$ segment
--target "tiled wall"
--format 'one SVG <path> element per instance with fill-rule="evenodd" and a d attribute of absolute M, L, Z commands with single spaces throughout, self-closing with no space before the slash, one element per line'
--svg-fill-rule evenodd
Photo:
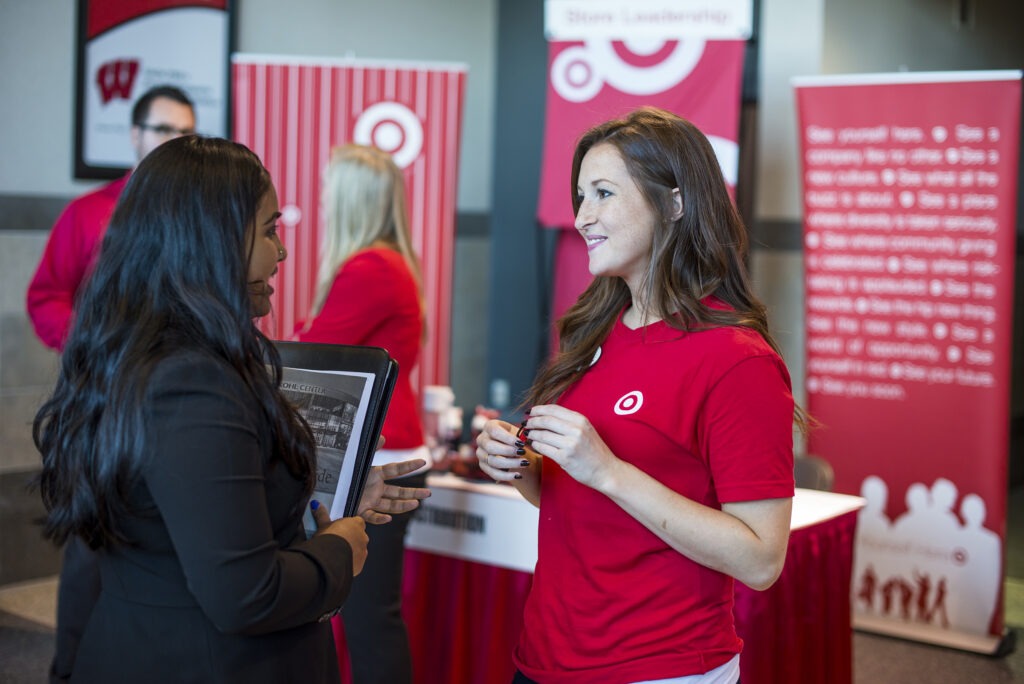
<path fill-rule="evenodd" d="M 24 307 L 26 288 L 41 255 L 48 233 L 44 231 L 0 230 L 0 474 L 33 469 L 39 466 L 39 457 L 31 439 L 31 423 L 36 411 L 52 387 L 57 371 L 57 355 L 43 346 L 34 335 Z"/>
<path fill-rule="evenodd" d="M 51 389 L 57 373 L 57 355 L 43 346 L 34 335 L 24 309 L 25 291 L 43 250 L 48 234 L 47 230 L 0 230 L 0 586 L 55 574 L 60 564 L 59 551 L 41 537 L 37 520 L 45 513 L 38 495 L 25 486 L 40 465 L 39 456 L 31 440 L 31 423 L 36 411 Z M 486 233 L 458 237 L 456 244 L 456 264 L 453 311 L 451 384 L 455 390 L 457 403 L 470 415 L 475 404 L 483 401 L 486 326 L 477 324 L 487 303 L 487 273 L 489 242 Z M 52 210 L 38 220 L 26 219 L 33 223 L 50 222 Z M 26 215 L 18 210 L 19 221 Z"/>
<path fill-rule="evenodd" d="M 44 231 L 20 231 L 0 230 L 0 586 L 55 574 L 61 562 L 58 549 L 42 538 L 37 520 L 45 513 L 39 495 L 27 486 L 30 478 L 38 469 L 41 459 L 31 440 L 31 423 L 36 411 L 49 392 L 56 377 L 57 355 L 43 346 L 34 335 L 24 309 L 25 290 L 43 249 L 48 232 Z"/>
<path fill-rule="evenodd" d="M 28 470 L 38 467 L 39 458 L 31 439 L 31 422 L 40 404 L 52 387 L 57 371 L 57 355 L 43 346 L 35 336 L 25 313 L 25 291 L 45 244 L 48 233 L 44 231 L 0 231 L 0 473 Z M 457 402 L 469 414 L 476 403 L 483 401 L 483 379 L 486 345 L 481 337 L 486 335 L 485 326 L 472 324 L 486 308 L 487 281 L 485 272 L 489 245 L 486 235 L 459 237 L 456 244 L 455 292 L 453 302 L 452 367 L 451 382 L 456 391 Z"/>
<path fill-rule="evenodd" d="M 773 335 L 780 348 L 790 374 L 795 400 L 806 407 L 806 395 L 804 389 L 805 366 L 804 358 L 803 265 L 803 251 L 768 249 L 752 249 L 749 266 L 755 292 L 767 308 L 770 327 Z M 806 446 L 800 432 L 794 432 L 794 448 L 798 454 L 806 453 Z"/>
<path fill-rule="evenodd" d="M 490 262 L 490 240 L 487 234 L 459 235 L 456 240 L 455 268 L 453 285 L 451 347 L 451 372 L 450 383 L 455 393 L 455 404 L 463 408 L 466 425 L 476 405 L 486 403 L 485 394 L 486 356 L 488 351 L 486 317 L 488 302 L 488 269 Z"/>

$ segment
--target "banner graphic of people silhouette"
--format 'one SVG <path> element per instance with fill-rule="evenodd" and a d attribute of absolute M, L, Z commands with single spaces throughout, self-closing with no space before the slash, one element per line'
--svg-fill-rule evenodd
<path fill-rule="evenodd" d="M 351 142 L 373 145 L 391 154 L 405 175 L 414 247 L 421 259 L 429 335 L 413 382 L 420 386 L 449 383 L 451 309 L 458 160 L 466 70 L 465 65 L 238 55 L 233 59 L 234 137 L 257 152 L 270 172 L 279 193 L 283 239 L 290 256 L 280 267 L 273 299 L 274 314 L 261 320 L 262 329 L 273 339 L 288 339 L 298 322 L 307 317 L 314 293 L 322 226 L 320 214 L 321 175 L 333 146 Z"/>
<path fill-rule="evenodd" d="M 852 593 L 856 626 L 979 652 L 994 653 L 1003 638 L 1002 551 L 1006 525 L 1010 390 L 1021 89 L 1021 71 L 824 76 L 795 79 L 803 166 L 807 409 L 822 424 L 809 435 L 808 450 L 833 464 L 836 491 L 864 496 L 869 502 L 860 515 Z"/>
<path fill-rule="evenodd" d="M 955 484 L 946 478 L 937 478 L 930 487 L 917 481 L 907 488 L 905 496 L 906 510 L 893 520 L 886 514 L 889 492 L 885 481 L 877 476 L 870 476 L 862 483 L 861 494 L 868 502 L 859 517 L 852 586 L 854 612 L 860 624 L 875 624 L 880 620 L 893 620 L 923 632 L 961 630 L 970 634 L 989 634 L 996 623 L 1002 596 L 1002 541 L 999 534 L 986 527 L 987 509 L 984 499 L 976 493 L 968 493 L 961 498 Z"/>

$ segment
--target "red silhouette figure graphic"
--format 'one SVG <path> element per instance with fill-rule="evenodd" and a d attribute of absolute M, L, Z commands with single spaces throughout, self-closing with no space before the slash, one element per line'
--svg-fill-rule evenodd
<path fill-rule="evenodd" d="M 934 624 L 936 613 L 941 612 L 941 628 L 948 629 L 950 625 L 947 614 L 945 605 L 946 591 L 947 593 L 946 580 L 944 576 L 938 583 L 936 587 L 935 600 L 928 612 L 926 618 L 927 622 Z"/>
<path fill-rule="evenodd" d="M 869 611 L 874 610 L 874 597 L 878 579 L 873 567 L 870 563 L 866 568 L 862 575 L 860 583 L 860 589 L 857 596 L 865 605 L 865 608 Z"/>
<path fill-rule="evenodd" d="M 910 583 L 900 578 L 899 583 L 900 597 L 901 617 L 905 620 L 911 620 L 911 608 L 914 596 L 913 587 Z"/>
<path fill-rule="evenodd" d="M 924 622 L 930 622 L 931 611 L 929 609 L 928 603 L 930 599 L 931 587 L 931 579 L 929 574 L 922 574 L 914 570 L 914 578 L 917 584 L 916 617 L 917 621 Z"/>
<path fill-rule="evenodd" d="M 883 601 L 883 613 L 888 614 L 892 612 L 894 607 L 894 595 L 897 591 L 901 615 L 906 620 L 910 620 L 910 607 L 913 597 L 913 587 L 901 577 L 893 577 L 886 582 L 882 587 Z"/>

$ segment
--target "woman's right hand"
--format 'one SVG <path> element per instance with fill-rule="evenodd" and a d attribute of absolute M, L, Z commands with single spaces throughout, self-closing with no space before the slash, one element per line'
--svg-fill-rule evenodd
<path fill-rule="evenodd" d="M 369 540 L 365 530 L 365 520 L 358 516 L 343 518 L 332 521 L 326 507 L 319 505 L 311 511 L 318 529 L 316 535 L 331 534 L 341 537 L 348 542 L 352 550 L 353 576 L 357 576 L 362 570 L 368 554 L 368 544 Z"/>
<path fill-rule="evenodd" d="M 487 421 L 477 439 L 477 456 L 481 469 L 494 480 L 509 482 L 525 467 L 521 464 L 527 460 L 525 453 L 525 446 L 516 446 L 516 426 L 498 419 L 492 419 Z M 516 453 L 523 450 L 523 454 Z"/>
<path fill-rule="evenodd" d="M 477 456 L 481 470 L 494 480 L 514 485 L 526 499 L 539 507 L 540 471 L 541 456 L 524 442 L 517 439 L 517 426 L 498 419 L 493 419 L 486 422 L 477 440 Z"/>

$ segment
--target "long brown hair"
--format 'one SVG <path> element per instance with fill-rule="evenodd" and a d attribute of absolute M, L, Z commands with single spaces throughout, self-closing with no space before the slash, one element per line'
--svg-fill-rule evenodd
<path fill-rule="evenodd" d="M 573 158 L 570 190 L 575 214 L 582 203 L 577 189 L 581 165 L 586 154 L 597 145 L 612 145 L 622 157 L 629 173 L 654 212 L 663 218 L 653 236 L 651 256 L 641 289 L 645 301 L 638 303 L 643 311 L 656 315 L 674 328 L 687 331 L 716 326 L 744 326 L 757 332 L 781 356 L 780 350 L 769 330 L 765 307 L 752 292 L 745 264 L 748 248 L 747 232 L 730 197 L 717 158 L 707 138 L 690 122 L 662 109 L 644 107 L 588 130 L 578 141 Z M 556 324 L 560 340 L 558 352 L 540 372 L 526 395 L 525 405 L 547 403 L 557 398 L 588 369 L 592 356 L 606 338 L 621 311 L 631 300 L 631 293 L 622 278 L 598 276 Z M 683 213 L 674 220 L 673 190 L 678 187 Z M 705 300 L 710 296 L 726 304 L 728 308 L 709 307 Z M 802 430 L 806 427 L 805 414 L 797 408 L 796 421 Z"/>

